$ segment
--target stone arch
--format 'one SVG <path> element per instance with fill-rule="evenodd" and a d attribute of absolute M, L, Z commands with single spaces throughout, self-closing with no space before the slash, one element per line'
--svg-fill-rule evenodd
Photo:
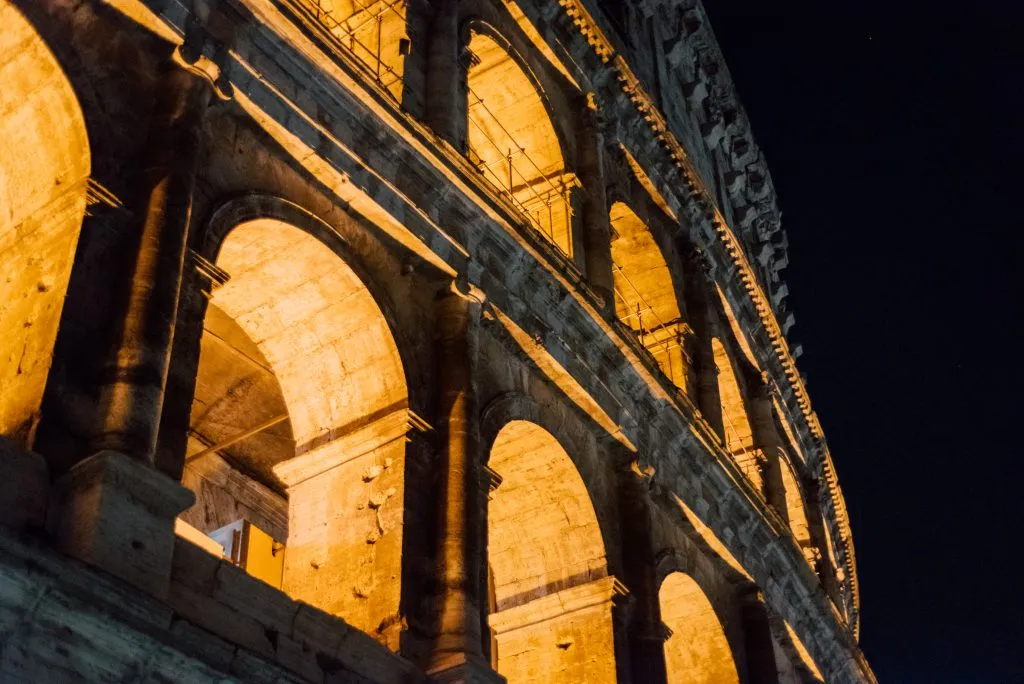
<path fill-rule="evenodd" d="M 220 245 L 216 262 L 231 278 L 212 295 L 211 302 L 237 321 L 264 354 L 280 381 L 295 435 L 297 455 L 313 450 L 364 423 L 364 418 L 407 408 L 408 396 L 403 363 L 388 322 L 363 279 L 323 242 L 290 224 L 274 219 L 255 219 L 236 226 Z"/>
<path fill-rule="evenodd" d="M 511 420 L 499 429 L 490 446 L 490 467 L 501 480 L 488 505 L 488 551 L 494 611 L 489 618 L 493 636 L 492 658 L 498 671 L 511 683 L 564 681 L 613 682 L 616 676 L 612 614 L 613 599 L 623 591 L 615 578 L 609 576 L 604 540 L 591 497 L 571 458 L 556 438 L 538 424 L 524 420 Z"/>
<path fill-rule="evenodd" d="M 813 545 L 806 502 L 799 475 L 788 455 L 780 456 L 780 467 L 790 530 L 794 539 L 811 561 L 814 557 Z"/>
<path fill-rule="evenodd" d="M 673 277 L 663 254 L 648 226 L 625 202 L 614 201 L 609 212 L 613 236 L 611 247 L 615 293 L 616 314 L 638 337 L 640 341 L 652 354 L 668 377 L 685 392 L 690 363 L 686 353 L 684 337 L 688 328 L 683 320 Z"/>
<path fill-rule="evenodd" d="M 70 81 L 47 44 L 17 7 L 6 0 L 0 3 L 0 24 L 4 27 L 0 41 L 0 110 L 5 114 L 0 122 L 0 273 L 5 274 L 0 284 L 0 381 L 0 434 L 30 444 L 51 363 L 53 348 L 87 200 L 87 182 L 92 161 L 84 115 Z"/>
<path fill-rule="evenodd" d="M 718 372 L 718 384 L 722 410 L 722 420 L 725 436 L 725 448 L 732 454 L 738 465 L 759 491 L 763 490 L 763 478 L 758 462 L 758 456 L 751 424 L 743 391 L 732 356 L 721 339 L 714 337 L 711 341 L 715 364 Z"/>
<path fill-rule="evenodd" d="M 670 684 L 738 684 L 739 678 L 734 657 L 721 622 L 711 602 L 696 581 L 688 574 L 676 571 L 670 573 L 663 578 L 659 592 L 662 620 L 671 633 L 665 643 L 665 652 L 667 680 Z"/>
<path fill-rule="evenodd" d="M 464 41 L 470 56 L 467 74 L 467 143 L 469 157 L 483 176 L 517 206 L 529 219 L 532 226 L 569 257 L 573 256 L 571 191 L 577 184 L 575 176 L 567 170 L 564 136 L 558 134 L 552 109 L 541 83 L 525 61 L 501 34 L 487 23 L 477 19 L 466 22 L 463 27 Z"/>
<path fill-rule="evenodd" d="M 292 596 L 339 616 L 397 650 L 401 577 L 404 516 L 405 437 L 411 423 L 405 368 L 391 325 L 368 284 L 330 228 L 300 208 L 272 198 L 257 198 L 225 208 L 211 225 L 204 252 L 214 259 L 224 281 L 211 295 L 199 364 L 197 400 L 204 395 L 203 379 L 220 387 L 216 406 L 193 404 L 193 433 L 207 439 L 189 446 L 189 463 L 194 465 L 198 450 L 204 460 L 226 461 L 232 478 L 249 478 L 247 489 L 261 492 L 257 501 L 242 501 L 249 508 L 271 506 L 275 496 L 286 503 L 286 536 L 280 587 Z M 211 350 L 230 347 L 220 358 L 230 358 L 237 367 L 203 369 L 218 358 Z M 253 435 L 250 430 L 281 409 L 284 420 Z M 218 426 L 207 419 L 214 410 L 231 419 Z M 224 450 L 210 451 L 218 440 L 227 440 Z M 243 435 L 243 441 L 230 443 L 230 433 Z M 205 337 L 222 336 L 206 345 Z"/>

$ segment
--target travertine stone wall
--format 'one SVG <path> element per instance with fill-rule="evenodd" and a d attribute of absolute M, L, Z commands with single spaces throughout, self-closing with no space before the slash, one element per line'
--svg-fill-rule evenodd
<path fill-rule="evenodd" d="M 663 621 L 671 633 L 665 643 L 666 662 L 669 681 L 690 682 L 709 684 L 740 682 L 730 647 L 718 617 L 700 588 L 693 579 L 676 571 L 663 580 L 659 596 Z"/>
<path fill-rule="evenodd" d="M 491 616 L 490 625 L 495 634 L 498 672 L 510 682 L 537 684 L 544 682 L 590 682 L 601 683 L 617 681 L 615 662 L 614 635 L 612 625 L 612 600 L 617 596 L 613 578 L 605 578 L 566 589 L 530 603 L 497 612 Z"/>
<path fill-rule="evenodd" d="M 18 540 L 5 534 L 0 539 L 0 631 L 5 647 L 0 655 L 0 679 L 18 682 L 113 682 L 117 681 L 212 682 L 390 682 L 395 684 L 422 681 L 413 666 L 341 620 L 293 600 L 187 542 L 179 541 L 174 557 L 170 597 L 163 603 L 32 541 Z"/>
<path fill-rule="evenodd" d="M 839 683 L 874 681 L 856 645 L 856 586 L 849 534 L 824 442 L 778 331 L 792 323 L 762 305 L 757 286 L 780 303 L 770 181 L 753 146 L 699 8 L 683 2 L 637 3 L 616 19 L 585 0 L 558 3 L 414 0 L 382 8 L 380 72 L 366 67 L 376 56 L 351 41 L 376 38 L 375 19 L 349 37 L 342 22 L 325 27 L 304 1 L 35 3 L 0 0 L 36 47 L 46 45 L 79 104 L 89 156 L 72 163 L 81 193 L 90 166 L 110 195 L 96 196 L 82 228 L 52 361 L 42 337 L 35 393 L 6 384 L 0 402 L 24 416 L 0 428 L 39 450 L 8 458 L 0 502 L 20 501 L 18 491 L 40 492 L 88 454 L 89 439 L 112 408 L 100 402 L 113 343 L 130 350 L 116 315 L 127 292 L 157 284 L 132 280 L 139 219 L 149 215 L 137 180 L 161 79 L 170 65 L 187 70 L 215 95 L 190 133 L 202 143 L 190 209 L 162 225 L 187 244 L 177 310 L 153 313 L 175 323 L 166 384 L 143 378 L 160 393 L 159 440 L 147 481 L 174 493 L 180 479 L 200 496 L 188 518 L 207 528 L 235 513 L 257 518 L 286 545 L 283 592 L 179 539 L 158 600 L 56 553 L 40 533 L 42 514 L 2 515 L 0 568 L 15 589 L 0 593 L 0 629 L 18 646 L 0 653 L 0 672 L 37 680 L 70 679 L 73 668 L 89 667 L 98 681 L 160 676 L 171 681 L 421 681 L 619 681 L 645 681 L 639 653 L 673 667 L 696 668 L 696 680 L 775 684 L 770 659 Z M 31 113 L 40 160 L 64 159 L 63 142 L 37 132 L 75 116 L 55 105 L 42 113 L 26 96 L 0 112 L 0 127 Z M 671 363 L 649 347 L 625 316 L 636 304 L 652 306 L 679 334 Z M 54 206 L 84 208 L 50 188 L 51 168 L 16 226 L 46 223 Z M 561 218 L 534 216 L 528 196 L 549 182 L 568 189 Z M 494 109 L 487 134 L 509 139 L 483 155 L 466 83 Z M 0 308 L 4 331 L 35 335 L 32 311 Z M 615 315 L 613 262 L 641 292 Z M 36 279 L 31 269 L 1 261 L 0 290 Z M 778 438 L 779 471 L 754 459 L 770 431 Z M 510 188 L 486 177 L 515 151 Z M 756 426 L 746 415 L 763 370 L 766 378 Z M 640 21 L 625 47 L 607 22 Z M 243 434 L 280 411 L 281 422 L 251 441 Z M 27 70 L 0 41 L 0 68 Z M 332 2 L 331 14 L 359 20 L 356 5 Z M 44 380 L 43 420 L 33 440 L 30 429 Z M 173 519 L 147 520 L 167 542 Z M 693 583 L 659 601 L 674 576 Z M 0 170 L 22 175 L 0 145 Z M 782 655 L 768 654 L 768 620 Z M 68 269 L 56 256 L 45 268 Z"/>
<path fill-rule="evenodd" d="M 0 434 L 15 435 L 28 443 L 39 418 L 39 410 L 86 202 L 86 182 L 90 169 L 90 149 L 85 124 L 73 89 L 61 67 L 29 22 L 9 3 L 0 4 L 0 21 L 5 28 L 0 43 L 0 136 L 0 331 Z"/>

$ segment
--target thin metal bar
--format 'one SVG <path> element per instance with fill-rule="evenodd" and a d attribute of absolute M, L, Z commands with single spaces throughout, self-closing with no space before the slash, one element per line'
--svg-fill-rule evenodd
<path fill-rule="evenodd" d="M 193 461 L 206 455 L 220 451 L 278 424 L 288 419 L 288 414 L 286 413 L 274 417 L 238 435 L 227 440 L 202 450 L 186 458 L 186 462 Z"/>

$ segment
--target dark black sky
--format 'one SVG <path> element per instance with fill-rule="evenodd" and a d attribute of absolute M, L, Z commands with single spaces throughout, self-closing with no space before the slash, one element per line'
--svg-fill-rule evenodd
<path fill-rule="evenodd" d="M 797 365 L 808 375 L 810 395 L 826 429 L 850 512 L 862 589 L 862 647 L 882 683 L 1024 683 L 1024 468 L 1021 430 L 1024 426 L 1024 346 L 1021 333 L 1024 206 L 1024 2 L 859 0 L 704 0 L 715 31 L 774 178 L 790 242 L 791 267 L 785 272 L 797 321 L 792 336 L 807 349 Z"/>

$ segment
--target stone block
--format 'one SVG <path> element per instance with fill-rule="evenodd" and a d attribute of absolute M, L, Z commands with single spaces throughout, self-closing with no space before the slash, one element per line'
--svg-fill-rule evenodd
<path fill-rule="evenodd" d="M 318 663 L 317 652 L 305 644 L 295 641 L 284 635 L 279 635 L 276 640 L 276 659 L 279 665 L 300 675 L 307 680 L 318 682 L 323 681 L 323 671 Z"/>
<path fill-rule="evenodd" d="M 189 621 L 223 638 L 232 643 L 269 658 L 274 658 L 274 643 L 277 633 L 249 617 L 213 599 L 210 595 L 197 592 L 180 584 L 172 584 L 170 592 L 169 601 L 176 612 Z"/>
<path fill-rule="evenodd" d="M 194 495 L 175 481 L 144 463 L 114 451 L 103 451 L 78 463 L 53 484 L 47 523 L 57 550 L 110 573 L 159 598 L 167 597 L 175 542 L 174 523 L 176 516 L 194 503 Z"/>
<path fill-rule="evenodd" d="M 267 663 L 267 661 L 242 649 L 237 649 L 230 671 L 240 681 L 250 684 L 279 684 L 290 681 L 302 681 L 297 678 L 293 680 L 281 677 L 282 672 L 279 667 Z"/>
<path fill-rule="evenodd" d="M 282 634 L 290 634 L 292 622 L 298 609 L 299 605 L 282 592 L 248 574 L 243 570 L 225 561 L 220 561 L 216 574 L 215 588 L 211 598 L 238 612 L 238 613 L 252 618 L 261 624 Z"/>
<path fill-rule="evenodd" d="M 49 480 L 48 469 L 44 458 L 40 455 L 23 448 L 11 440 L 0 436 L 0 461 L 3 465 L 4 475 L 0 480 L 0 523 L 16 530 L 20 530 L 29 527 L 42 527 L 44 523 L 49 489 Z"/>
<path fill-rule="evenodd" d="M 313 649 L 319 652 L 330 655 L 334 653 L 341 645 L 347 633 L 351 629 L 342 619 L 328 614 L 304 603 L 299 602 L 299 608 L 293 623 L 292 636 L 295 640 L 308 645 Z"/>
<path fill-rule="evenodd" d="M 223 671 L 229 671 L 234 658 L 236 649 L 232 644 L 185 620 L 179 619 L 173 622 L 170 629 L 170 636 L 176 648 L 184 653 L 195 657 Z"/>
<path fill-rule="evenodd" d="M 364 633 L 354 629 L 350 629 L 342 643 L 332 656 L 346 668 L 378 684 L 404 684 L 410 681 L 413 674 L 413 666 L 400 657 L 393 654 L 371 637 Z"/>
<path fill-rule="evenodd" d="M 212 594 L 215 588 L 217 570 L 225 561 L 216 557 L 189 541 L 180 537 L 176 539 L 172 562 L 171 576 L 172 582 L 181 584 L 201 593 Z"/>

